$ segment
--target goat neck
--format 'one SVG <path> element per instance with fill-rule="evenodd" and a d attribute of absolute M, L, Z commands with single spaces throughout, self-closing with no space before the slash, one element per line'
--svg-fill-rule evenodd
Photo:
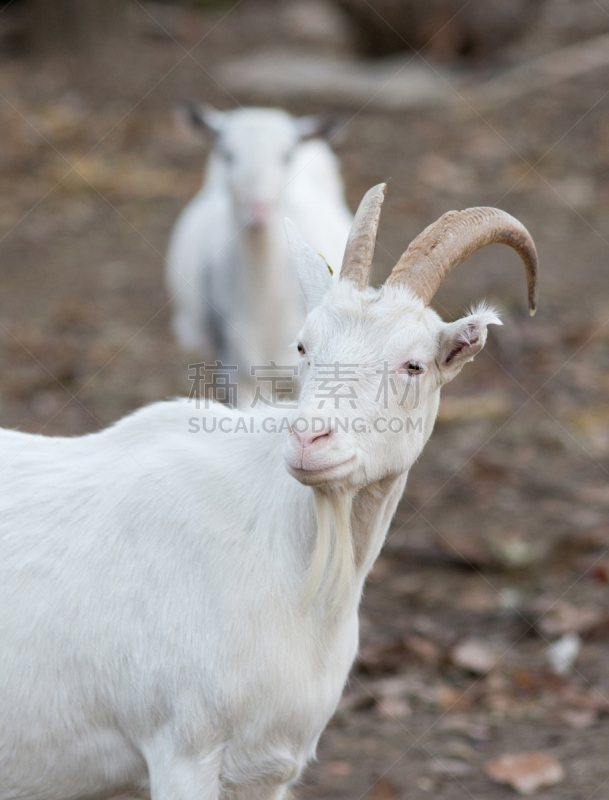
<path fill-rule="evenodd" d="M 277 342 L 285 342 L 286 348 L 285 363 L 292 363 L 294 356 L 289 347 L 303 318 L 303 303 L 293 290 L 294 275 L 287 257 L 283 212 L 281 206 L 272 210 L 268 218 L 260 225 L 244 227 L 240 230 L 237 242 L 239 254 L 238 260 L 243 266 L 243 271 L 239 278 L 241 285 L 239 293 L 243 305 L 244 319 L 248 319 L 249 337 L 254 349 L 264 362 L 270 360 L 277 351 Z M 273 310 L 269 321 L 269 309 Z"/>

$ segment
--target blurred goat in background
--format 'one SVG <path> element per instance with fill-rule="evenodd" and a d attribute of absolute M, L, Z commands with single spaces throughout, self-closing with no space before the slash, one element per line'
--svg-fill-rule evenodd
<path fill-rule="evenodd" d="M 332 125 L 316 116 L 297 119 L 279 109 L 248 108 L 221 112 L 206 106 L 190 109 L 191 122 L 214 132 L 216 139 L 208 164 L 202 189 L 181 214 L 172 234 L 167 261 L 167 284 L 174 307 L 173 330 L 183 348 L 197 350 L 239 367 L 248 376 L 251 364 L 293 364 L 297 355 L 292 343 L 304 320 L 304 307 L 295 274 L 289 262 L 284 222 L 287 216 L 295 222 L 309 243 L 326 258 L 329 265 L 340 266 L 352 218 L 346 205 L 337 160 L 323 136 L 331 135 Z"/>

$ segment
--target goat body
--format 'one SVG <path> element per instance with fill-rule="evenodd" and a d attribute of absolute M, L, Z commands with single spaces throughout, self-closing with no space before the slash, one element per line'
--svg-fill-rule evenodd
<path fill-rule="evenodd" d="M 154 798 L 218 798 L 221 785 L 229 797 L 266 798 L 298 777 L 338 701 L 357 648 L 357 587 L 337 621 L 315 612 L 302 616 L 298 601 L 303 572 L 314 547 L 316 528 L 313 494 L 284 471 L 281 454 L 285 434 L 192 435 L 194 408 L 185 401 L 151 405 L 102 432 L 75 439 L 37 437 L 5 431 L 1 435 L 3 482 L 0 504 L 0 610 L 3 647 L 0 653 L 0 797 L 62 799 L 149 785 Z M 222 416 L 238 422 L 238 412 L 212 406 L 205 417 Z M 376 552 L 383 537 L 379 522 L 369 547 Z M 376 513 L 366 500 L 366 521 Z"/>

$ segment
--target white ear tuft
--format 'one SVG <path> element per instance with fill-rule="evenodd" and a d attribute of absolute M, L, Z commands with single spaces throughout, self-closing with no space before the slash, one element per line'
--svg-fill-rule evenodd
<path fill-rule="evenodd" d="M 333 281 L 331 269 L 321 254 L 314 251 L 305 241 L 292 221 L 286 218 L 285 224 L 292 262 L 296 270 L 305 299 L 308 314 L 319 303 L 327 291 L 331 288 Z"/>
<path fill-rule="evenodd" d="M 477 317 L 480 323 L 487 326 L 491 324 L 500 325 L 504 325 L 500 319 L 500 315 L 498 310 L 491 306 L 485 301 L 481 301 L 476 305 L 471 307 L 468 315 L 471 316 Z"/>
<path fill-rule="evenodd" d="M 461 369 L 464 364 L 472 360 L 475 356 L 485 346 L 487 335 L 487 326 L 491 324 L 502 325 L 497 312 L 485 303 L 482 303 L 472 309 L 469 315 L 445 326 L 440 336 L 439 345 L 439 362 L 443 375 L 444 382 L 452 379 Z"/>

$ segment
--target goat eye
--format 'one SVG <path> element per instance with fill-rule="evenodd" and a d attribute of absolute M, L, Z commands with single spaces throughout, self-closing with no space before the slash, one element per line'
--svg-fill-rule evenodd
<path fill-rule="evenodd" d="M 306 351 L 302 343 L 298 343 L 297 348 L 298 352 L 300 355 L 304 355 Z"/>
<path fill-rule="evenodd" d="M 419 362 L 413 361 L 408 361 L 404 366 L 404 368 L 408 373 L 414 375 L 423 373 L 423 367 Z"/>

